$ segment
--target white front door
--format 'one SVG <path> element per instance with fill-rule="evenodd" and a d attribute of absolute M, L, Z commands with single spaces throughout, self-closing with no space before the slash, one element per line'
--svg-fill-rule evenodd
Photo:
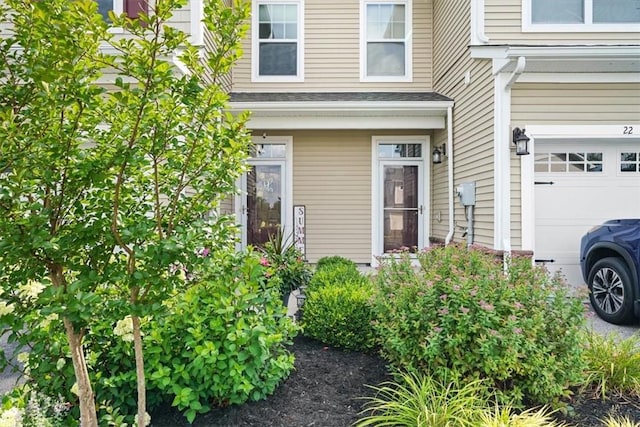
<path fill-rule="evenodd" d="M 427 245 L 425 215 L 425 184 L 424 161 L 423 155 L 427 152 L 425 138 L 385 138 L 374 140 L 375 159 L 374 170 L 374 215 L 373 246 L 374 256 L 387 254 L 402 250 L 416 251 Z"/>
<path fill-rule="evenodd" d="M 580 239 L 589 229 L 609 219 L 630 218 L 640 218 L 640 144 L 610 140 L 596 140 L 579 142 L 536 142 L 534 163 L 535 171 L 535 259 L 546 266 L 551 272 L 560 271 L 571 285 L 580 286 L 584 283 L 579 266 Z"/>

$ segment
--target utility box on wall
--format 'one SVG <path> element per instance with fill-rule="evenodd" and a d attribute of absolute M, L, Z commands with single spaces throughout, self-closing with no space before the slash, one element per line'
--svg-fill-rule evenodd
<path fill-rule="evenodd" d="M 475 180 L 471 182 L 465 182 L 457 187 L 457 193 L 460 199 L 461 204 L 464 206 L 474 206 L 476 203 L 476 185 Z"/>

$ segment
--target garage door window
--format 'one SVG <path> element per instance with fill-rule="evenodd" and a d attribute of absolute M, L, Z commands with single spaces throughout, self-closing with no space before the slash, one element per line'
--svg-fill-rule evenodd
<path fill-rule="evenodd" d="M 640 152 L 622 152 L 620 155 L 620 172 L 625 173 L 634 173 L 640 172 Z"/>
<path fill-rule="evenodd" d="M 535 172 L 564 173 L 587 173 L 602 172 L 603 168 L 603 152 L 543 152 L 536 153 L 535 164 Z"/>

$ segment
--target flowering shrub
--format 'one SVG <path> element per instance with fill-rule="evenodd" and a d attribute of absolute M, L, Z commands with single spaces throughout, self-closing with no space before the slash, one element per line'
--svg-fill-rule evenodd
<path fill-rule="evenodd" d="M 68 419 L 69 406 L 60 398 L 55 400 L 36 391 L 31 390 L 27 387 L 20 387 L 15 389 L 12 393 L 3 397 L 2 407 L 0 410 L 0 427 L 53 427 L 73 424 L 75 420 Z"/>
<path fill-rule="evenodd" d="M 375 307 L 377 319 L 377 332 L 380 337 L 383 354 L 394 366 L 421 372 L 430 372 L 438 378 L 485 379 L 503 401 L 519 405 L 526 399 L 538 403 L 548 403 L 566 394 L 569 386 L 582 380 L 583 366 L 580 332 L 585 322 L 581 302 L 569 296 L 566 288 L 558 278 L 549 278 L 544 270 L 532 266 L 531 259 L 512 258 L 507 272 L 503 272 L 503 262 L 493 254 L 457 246 L 431 249 L 416 255 L 421 267 L 414 268 L 408 254 L 383 260 L 376 280 L 377 292 Z"/>
<path fill-rule="evenodd" d="M 262 266 L 271 268 L 267 274 L 272 274 L 278 277 L 281 283 L 280 292 L 281 297 L 286 297 L 292 290 L 308 284 L 311 277 L 311 272 L 308 265 L 304 261 L 300 252 L 291 244 L 290 239 L 284 238 L 282 232 L 279 232 L 268 241 L 262 249 L 264 255 L 261 261 Z"/>

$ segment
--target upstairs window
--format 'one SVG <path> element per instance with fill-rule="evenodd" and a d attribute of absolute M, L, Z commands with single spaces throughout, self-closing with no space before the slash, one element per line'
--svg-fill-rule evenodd
<path fill-rule="evenodd" d="M 547 31 L 640 31 L 640 0 L 523 0 L 523 16 L 525 29 Z"/>
<path fill-rule="evenodd" d="M 252 33 L 253 45 L 253 80 L 279 81 L 291 81 L 302 80 L 302 37 L 303 31 L 302 12 L 302 2 L 298 0 L 282 0 L 278 1 L 268 0 L 254 0 Z"/>
<path fill-rule="evenodd" d="M 109 16 L 109 12 L 112 11 L 117 15 L 124 13 L 126 13 L 128 17 L 134 19 L 138 17 L 141 12 L 148 13 L 148 5 L 147 0 L 95 0 L 98 4 L 98 11 L 103 17 L 106 22 L 110 22 Z"/>
<path fill-rule="evenodd" d="M 361 16 L 361 26 L 362 30 L 361 43 L 361 80 L 370 81 L 407 81 L 411 79 L 411 0 L 384 2 L 377 1 L 363 0 Z"/>

